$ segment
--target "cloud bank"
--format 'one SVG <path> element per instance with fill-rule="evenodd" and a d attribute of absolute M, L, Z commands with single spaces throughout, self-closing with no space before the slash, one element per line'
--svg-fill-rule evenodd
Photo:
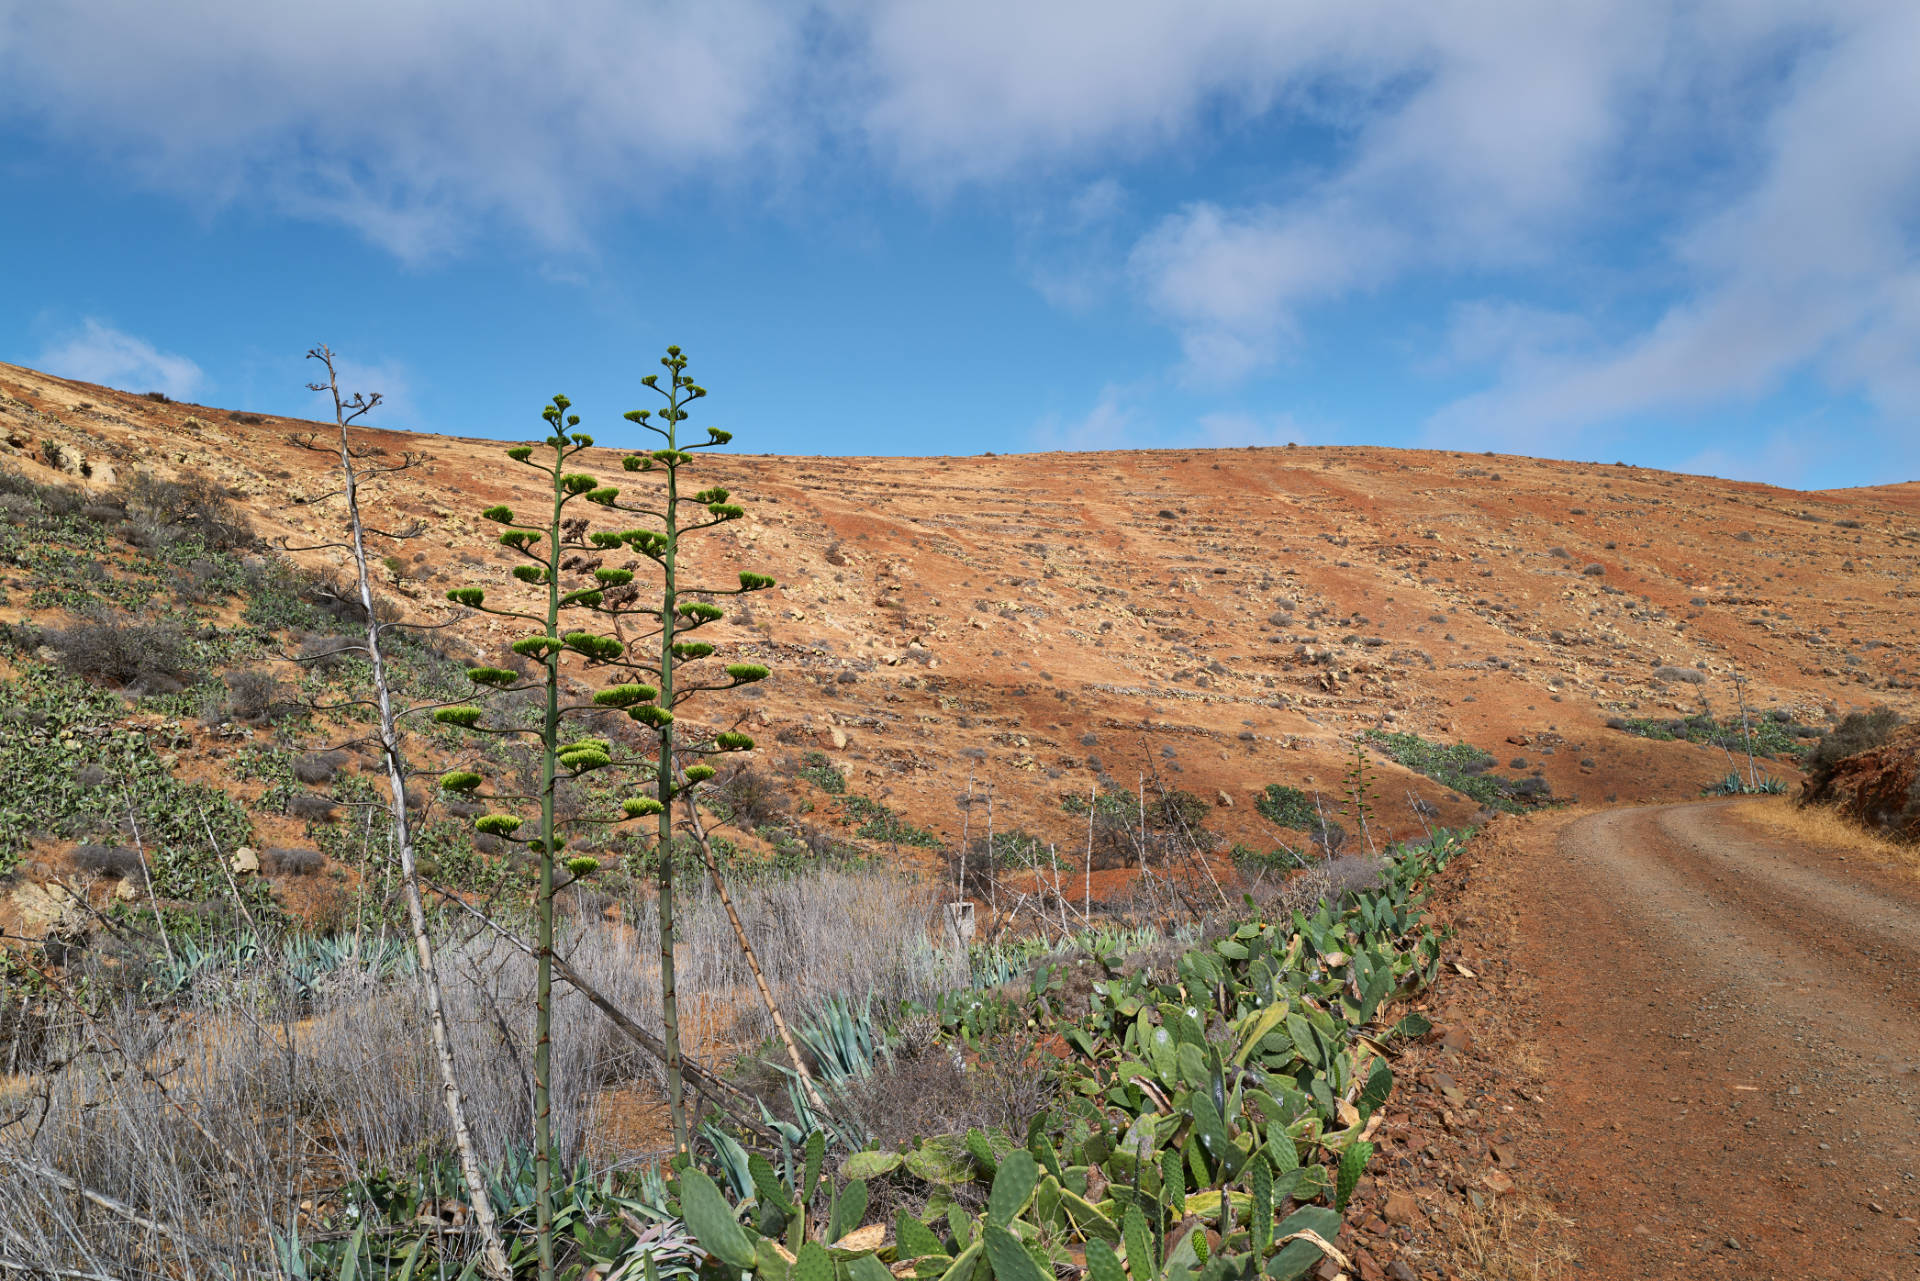
<path fill-rule="evenodd" d="M 135 391 L 158 390 L 174 398 L 189 398 L 205 381 L 201 368 L 189 358 L 160 350 L 147 341 L 87 317 L 78 330 L 44 347 L 35 362 L 38 367 L 57 376 Z"/>
<path fill-rule="evenodd" d="M 1044 296 L 1071 312 L 1120 297 L 1169 330 L 1186 383 L 1222 388 L 1293 360 L 1320 308 L 1397 292 L 1453 298 L 1451 325 L 1433 344 L 1481 384 L 1431 416 L 1434 436 L 1511 443 L 1639 416 L 1754 400 L 1803 377 L 1893 418 L 1920 410 L 1920 10 L 1908 0 L 1470 0 L 1443 6 L 1400 0 L 1305 6 L 1238 0 L 1177 7 L 1161 0 L 947 1 L 579 0 L 539 7 L 489 0 L 353 0 L 306 11 L 227 0 L 0 1 L 0 122 L 109 159 L 149 188 L 346 224 L 409 262 L 460 253 L 487 229 L 510 228 L 558 250 L 589 248 L 600 223 L 696 190 L 832 200 L 872 182 L 938 205 L 973 194 L 1053 206 L 1049 232 L 1021 248 L 1019 270 Z M 1232 143 L 1235 179 L 1208 169 L 1208 158 Z"/>

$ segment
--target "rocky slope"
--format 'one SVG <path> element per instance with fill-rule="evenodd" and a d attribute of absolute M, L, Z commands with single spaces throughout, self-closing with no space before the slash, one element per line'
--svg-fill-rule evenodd
<path fill-rule="evenodd" d="M 1692 795 L 1729 768 L 1721 748 L 1634 736 L 1615 724 L 1712 713 L 1815 725 L 1870 702 L 1915 711 L 1920 483 L 1813 494 L 1630 467 L 1436 451 L 1289 447 L 927 458 L 783 458 L 717 454 L 701 462 L 701 479 L 727 484 L 750 518 L 711 535 L 695 558 L 718 582 L 740 567 L 774 574 L 782 584 L 720 627 L 726 654 L 769 664 L 776 674 L 742 706 L 774 754 L 825 750 L 859 790 L 947 837 L 958 837 L 967 786 L 995 789 L 999 822 L 1071 842 L 1079 825 L 1060 804 L 1102 774 L 1123 787 L 1183 787 L 1215 805 L 1210 828 L 1259 848 L 1279 835 L 1251 805 L 1269 782 L 1334 794 L 1356 735 L 1375 728 L 1485 748 L 1501 775 L 1544 778 L 1555 796 L 1620 802 Z M 242 498 L 259 534 L 297 546 L 331 542 L 340 517 L 326 458 L 296 443 L 314 424 L 165 402 L 0 365 L 0 466 L 102 488 L 138 470 L 210 476 Z M 483 506 L 537 502 L 529 479 L 492 441 L 365 430 L 355 437 L 420 464 L 386 482 L 376 515 L 389 526 L 417 517 L 427 533 L 404 548 L 390 589 L 423 619 L 453 617 L 443 592 L 460 583 L 517 591 Z M 1416 795 L 1456 822 L 1477 803 L 1387 761 L 1376 761 L 1381 824 L 1408 831 Z M 454 630 L 471 657 L 493 656 L 506 638 L 494 624 L 469 620 Z M 589 413 L 584 429 L 626 444 L 629 425 Z M 341 563 L 337 550 L 293 553 L 313 567 Z M 594 459 L 615 476 L 622 449 Z"/>

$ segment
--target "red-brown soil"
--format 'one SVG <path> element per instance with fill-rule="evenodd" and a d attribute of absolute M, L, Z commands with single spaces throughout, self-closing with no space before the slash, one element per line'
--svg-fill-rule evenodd
<path fill-rule="evenodd" d="M 1421 1213 L 1416 1229 L 1389 1232 L 1416 1276 L 1497 1277 L 1912 1278 L 1920 1271 L 1920 992 L 1910 979 L 1920 964 L 1920 883 L 1908 865 L 1785 839 L 1742 801 L 1503 819 L 1469 848 L 1440 911 L 1459 929 L 1455 954 L 1473 975 L 1450 974 L 1437 996 L 1456 1048 L 1422 1047 L 1404 1069 L 1413 1087 L 1397 1098 L 1371 1195 L 1409 1188 Z"/>
<path fill-rule="evenodd" d="M 695 560 L 719 583 L 744 566 L 775 574 L 782 586 L 720 626 L 726 655 L 770 664 L 775 679 L 709 708 L 713 720 L 748 713 L 763 740 L 829 751 L 859 790 L 954 839 L 968 776 L 996 791 L 999 822 L 1071 843 L 1076 824 L 1059 805 L 1101 771 L 1127 786 L 1146 774 L 1215 802 L 1213 829 L 1265 849 L 1276 836 L 1249 803 L 1269 781 L 1333 792 L 1355 733 L 1375 725 L 1494 750 L 1502 772 L 1542 774 L 1557 796 L 1589 803 L 1684 798 L 1727 771 L 1719 750 L 1634 738 L 1605 727 L 1610 715 L 1734 714 L 1736 669 L 1753 708 L 1809 718 L 1881 701 L 1913 709 L 1920 484 L 1813 494 L 1627 467 L 1453 453 L 1355 448 L 1277 448 L 903 459 L 711 456 L 700 475 L 730 486 L 750 518 L 711 536 Z M 258 422 L 0 366 L 0 461 L 44 478 L 46 441 L 92 486 L 137 468 L 205 474 L 242 493 L 260 533 L 299 545 L 333 542 L 339 516 L 328 458 L 293 443 L 316 424 L 273 418 Z M 418 517 L 429 532 L 398 550 L 409 567 L 389 588 L 424 619 L 450 616 L 444 590 L 471 582 L 499 596 L 518 591 L 482 506 L 537 502 L 530 473 L 507 462 L 494 442 L 367 430 L 355 438 L 421 464 L 387 482 L 373 514 L 389 528 Z M 1415 825 L 1405 801 L 1419 795 L 1459 822 L 1475 807 L 1428 781 L 1381 761 L 1382 824 L 1402 833 Z M 472 621 L 458 633 L 478 659 L 508 640 L 496 622 Z M 1698 686 L 1656 676 L 1660 666 L 1698 668 L 1708 679 Z M 585 428 L 612 440 L 633 429 L 589 415 Z M 337 567 L 342 553 L 320 550 L 298 559 Z M 619 450 L 594 459 L 617 478 Z"/>

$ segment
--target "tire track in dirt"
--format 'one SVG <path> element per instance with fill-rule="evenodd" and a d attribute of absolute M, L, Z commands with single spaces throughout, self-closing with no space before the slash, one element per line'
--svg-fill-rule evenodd
<path fill-rule="evenodd" d="M 1520 909 L 1517 965 L 1530 976 L 1537 1048 L 1554 1102 L 1543 1128 L 1527 1141 L 1529 1163 L 1569 1220 L 1586 1274 L 1613 1277 L 1920 1277 L 1920 905 L 1920 885 L 1902 874 L 1796 845 L 1744 825 L 1724 804 L 1609 810 L 1521 840 L 1498 876 Z"/>

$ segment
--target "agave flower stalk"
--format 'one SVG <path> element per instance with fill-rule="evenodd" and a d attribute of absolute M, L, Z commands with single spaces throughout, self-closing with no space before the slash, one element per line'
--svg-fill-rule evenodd
<path fill-rule="evenodd" d="M 668 373 L 641 379 L 665 400 L 661 409 L 631 411 L 625 418 L 663 438 L 663 447 L 623 457 L 622 469 L 662 481 L 652 500 L 624 501 L 620 489 L 575 468 L 594 444 L 565 396 L 556 396 L 541 412 L 551 434 L 540 444 L 511 447 L 508 458 L 541 473 L 547 500 L 537 521 L 520 520 L 507 505 L 488 507 L 482 516 L 505 527 L 498 541 L 521 557 L 512 576 L 544 593 L 533 610 L 489 603 L 484 589 L 468 585 L 447 593 L 450 601 L 533 627 L 512 643 L 513 652 L 540 665 L 538 676 L 525 680 L 509 669 L 476 667 L 468 673 L 477 690 L 538 690 L 544 702 L 538 728 L 490 724 L 480 705 L 447 706 L 434 713 L 440 723 L 477 732 L 529 736 L 541 747 L 539 795 L 492 794 L 499 802 L 539 804 L 538 834 L 522 838 L 523 817 L 505 808 L 477 819 L 478 829 L 524 845 L 538 857 L 535 1091 L 535 1145 L 538 1241 L 542 1281 L 552 1270 L 550 1081 L 554 894 L 599 869 L 594 857 L 559 858 L 566 842 L 557 829 L 555 798 L 561 784 L 598 770 L 650 785 L 651 795 L 630 795 L 615 813 L 592 813 L 577 822 L 608 825 L 653 817 L 658 903 L 661 1001 L 668 1105 L 677 1150 L 686 1151 L 690 1133 L 684 1105 L 674 964 L 675 896 L 673 848 L 673 804 L 715 773 L 704 758 L 753 749 L 753 739 L 736 729 L 677 735 L 675 709 L 702 693 L 736 688 L 768 677 L 765 666 L 735 662 L 716 674 L 698 667 L 716 648 L 689 636 L 726 616 L 715 598 L 766 590 L 775 584 L 767 575 L 740 571 L 736 585 L 686 587 L 680 583 L 682 537 L 744 517 L 723 487 L 685 493 L 681 473 L 695 458 L 693 450 L 726 444 L 731 434 L 709 427 L 706 440 L 684 444 L 679 435 L 690 404 L 707 393 L 684 373 L 688 360 L 676 346 L 661 361 Z M 622 756 L 610 737 L 569 738 L 571 722 L 621 713 L 654 741 L 645 756 Z M 661 576 L 659 596 L 644 595 L 635 580 L 638 559 L 613 567 L 607 558 L 623 551 L 652 561 Z M 599 676 L 604 683 L 585 702 L 570 702 L 568 674 Z M 442 778 L 444 789 L 477 793 L 485 780 L 463 769 Z M 617 513 L 649 522 L 636 527 L 596 530 L 596 520 Z M 570 625 L 581 614 L 596 630 Z"/>

